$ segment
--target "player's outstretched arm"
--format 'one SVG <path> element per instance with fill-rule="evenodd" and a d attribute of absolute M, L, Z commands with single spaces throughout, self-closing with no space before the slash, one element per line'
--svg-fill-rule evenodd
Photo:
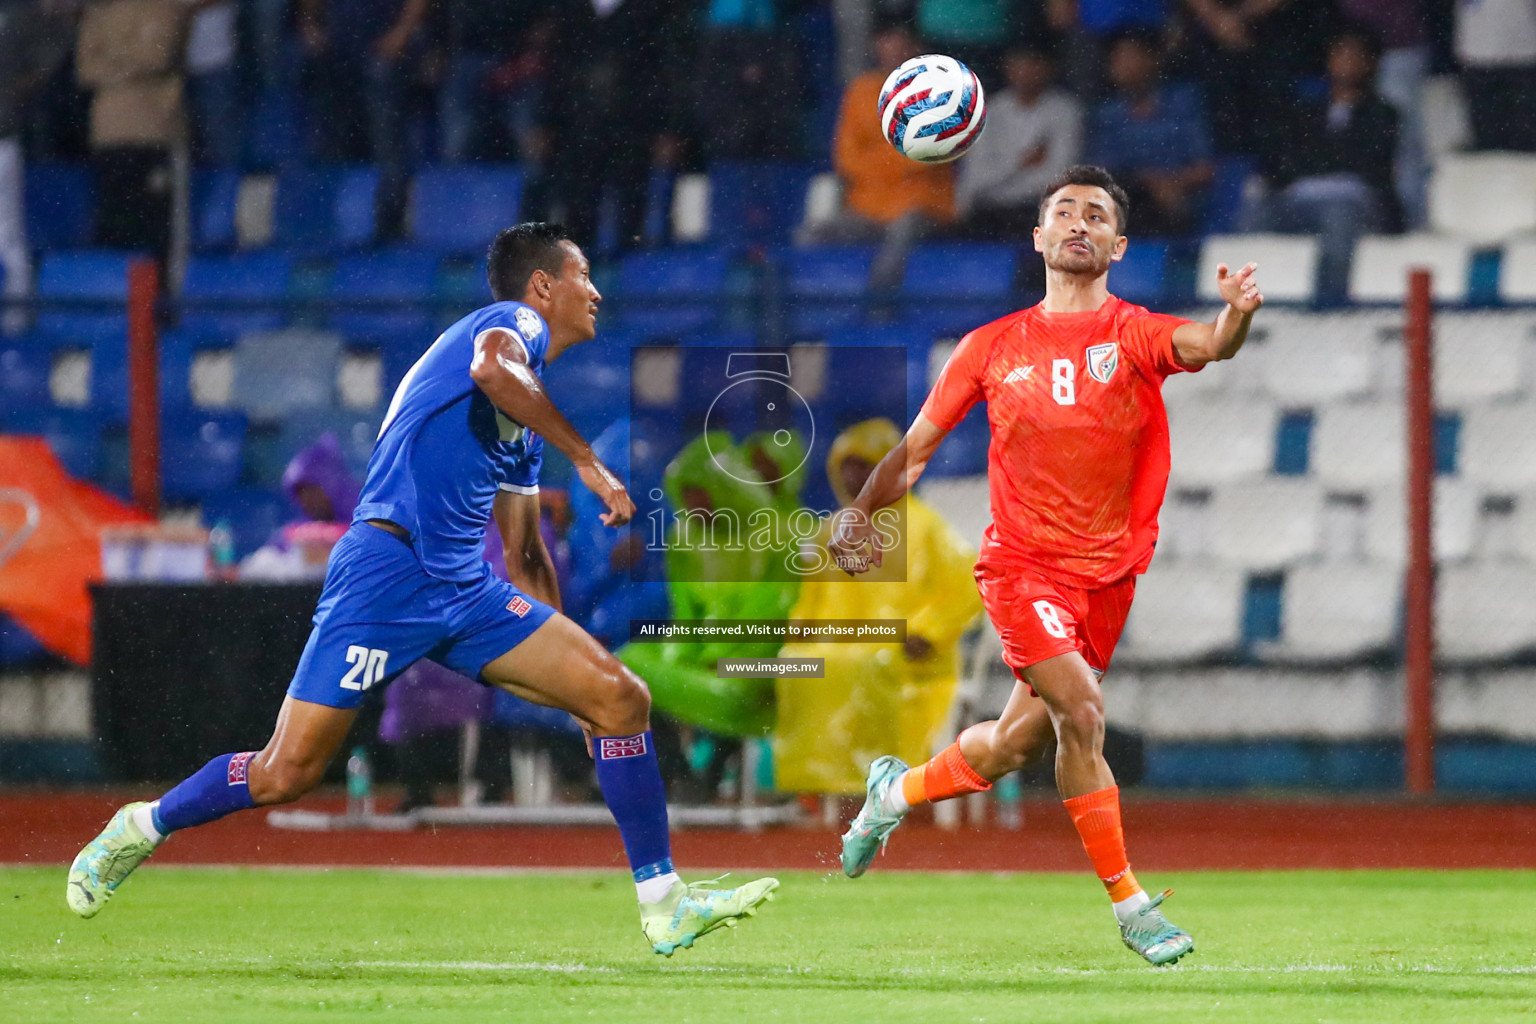
<path fill-rule="evenodd" d="M 556 609 L 563 611 L 555 568 L 540 530 L 540 504 L 538 495 L 498 491 L 493 507 L 493 516 L 502 540 L 503 554 L 510 582 L 521 590 Z"/>
<path fill-rule="evenodd" d="M 896 502 L 914 486 L 947 432 L 919 413 L 901 442 L 882 458 L 851 505 L 836 514 L 834 530 L 828 546 L 836 564 L 850 574 L 861 573 L 881 564 L 883 555 L 880 545 L 880 534 L 874 528 L 873 517 L 875 512 Z"/>
<path fill-rule="evenodd" d="M 589 445 L 551 402 L 541 380 L 527 364 L 523 346 L 509 329 L 493 328 L 476 337 L 476 348 L 470 371 L 471 377 L 496 407 L 513 420 L 538 434 L 571 460 L 584 484 L 603 500 L 609 510 L 601 519 L 608 526 L 619 526 L 629 522 L 635 511 L 635 505 L 616 476 L 596 458 Z"/>
<path fill-rule="evenodd" d="M 1226 304 L 1212 323 L 1184 323 L 1173 332 L 1172 342 L 1179 360 L 1187 366 L 1195 367 L 1234 356 L 1245 341 L 1253 315 L 1264 302 L 1256 277 L 1257 264 L 1251 262 L 1233 274 L 1225 263 L 1217 267 L 1218 290 Z"/>

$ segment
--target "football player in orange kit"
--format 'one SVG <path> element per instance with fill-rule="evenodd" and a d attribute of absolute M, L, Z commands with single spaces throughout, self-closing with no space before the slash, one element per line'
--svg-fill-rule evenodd
<path fill-rule="evenodd" d="M 1234 273 L 1218 267 L 1218 288 L 1226 304 L 1210 324 L 1152 313 L 1108 293 L 1107 270 L 1126 251 L 1126 194 L 1102 168 L 1079 166 L 1065 171 L 1043 199 L 1033 241 L 1048 267 L 1044 301 L 975 330 L 963 337 L 901 444 L 882 460 L 853 504 L 841 511 L 829 548 L 840 566 L 855 574 L 882 560 L 872 513 L 898 500 L 915 484 L 942 439 L 978 401 L 986 401 L 991 436 L 988 473 L 992 517 L 975 570 L 980 593 L 1018 683 L 999 719 L 966 728 L 952 746 L 913 769 L 892 756 L 871 763 L 865 804 L 843 838 L 842 864 L 849 877 L 861 876 L 910 806 L 980 791 L 1039 755 L 1055 735 L 1057 788 L 1111 899 L 1125 944 L 1154 965 L 1171 963 L 1193 949 L 1193 937 L 1164 918 L 1159 908 L 1167 893 L 1148 898 L 1129 869 L 1117 785 L 1102 755 L 1105 723 L 1099 679 L 1107 668 L 1130 607 L 1136 579 L 1151 560 L 1169 469 L 1168 427 L 1160 389 L 1165 378 L 1236 354 L 1263 299 L 1251 263 Z"/>

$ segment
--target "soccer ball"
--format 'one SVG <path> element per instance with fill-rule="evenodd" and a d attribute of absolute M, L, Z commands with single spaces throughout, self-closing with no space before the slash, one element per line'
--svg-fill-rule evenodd
<path fill-rule="evenodd" d="M 922 55 L 906 61 L 886 78 L 878 103 L 882 130 L 887 140 L 903 155 L 923 163 L 944 163 L 958 158 L 977 140 L 985 124 L 985 106 L 982 86 L 974 73 L 964 63 L 945 55 Z"/>

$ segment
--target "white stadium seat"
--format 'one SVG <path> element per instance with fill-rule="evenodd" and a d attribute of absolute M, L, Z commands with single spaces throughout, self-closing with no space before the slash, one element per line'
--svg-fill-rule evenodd
<path fill-rule="evenodd" d="M 1269 470 L 1273 462 L 1278 413 L 1273 404 L 1261 399 L 1220 398 L 1205 402 L 1180 403 L 1168 409 L 1172 450 L 1172 479 L 1180 486 L 1216 484 L 1260 477 Z"/>
<path fill-rule="evenodd" d="M 1236 649 L 1241 637 L 1245 574 L 1229 567 L 1210 564 L 1197 565 L 1179 564 L 1157 564 L 1138 581 L 1136 597 L 1116 659 L 1132 663 L 1193 660 Z"/>
<path fill-rule="evenodd" d="M 1210 553 L 1222 563 L 1255 571 L 1280 569 L 1316 555 L 1320 549 L 1324 491 L 1311 479 L 1277 477 L 1255 482 L 1225 485 L 1213 491 L 1210 518 Z"/>
<path fill-rule="evenodd" d="M 834 173 L 821 173 L 812 177 L 806 192 L 804 212 L 804 224 L 808 226 L 823 224 L 836 218 L 842 206 L 842 190 L 840 180 Z"/>
<path fill-rule="evenodd" d="M 968 477 L 926 478 L 919 484 L 918 493 L 969 545 L 979 549 L 984 531 L 991 523 L 990 498 L 987 476 L 982 475 Z"/>
<path fill-rule="evenodd" d="M 1471 130 L 1467 102 L 1458 77 L 1453 74 L 1441 74 L 1429 78 L 1424 84 L 1422 113 L 1426 147 L 1431 156 L 1438 158 L 1464 148 L 1471 143 Z"/>
<path fill-rule="evenodd" d="M 1286 658 L 1307 659 L 1347 658 L 1390 648 L 1398 631 L 1401 591 L 1400 569 L 1366 562 L 1299 566 L 1287 571 L 1283 593 L 1280 639 L 1264 652 Z"/>
<path fill-rule="evenodd" d="M 1536 300 L 1536 239 L 1522 239 L 1507 243 L 1503 248 L 1498 289 L 1500 299 L 1507 302 L 1527 302 Z"/>
<path fill-rule="evenodd" d="M 1462 661 L 1502 658 L 1536 649 L 1536 566 L 1514 563 L 1497 564 L 1475 563 L 1444 568 L 1438 577 L 1435 594 L 1437 643 L 1438 654 L 1449 661 Z"/>
<path fill-rule="evenodd" d="M 1363 302 L 1401 302 L 1407 293 L 1408 271 L 1413 268 L 1424 267 L 1433 271 L 1433 297 L 1439 301 L 1460 302 L 1466 298 L 1472 245 L 1466 241 L 1422 233 L 1399 236 L 1364 236 L 1356 244 L 1348 291 L 1350 299 Z"/>
<path fill-rule="evenodd" d="M 1241 351 L 1236 359 L 1250 362 L 1263 390 L 1282 406 L 1309 406 L 1333 400 L 1364 395 L 1376 390 L 1383 372 L 1385 346 L 1372 324 L 1360 323 L 1358 331 L 1317 329 L 1329 316 L 1321 315 L 1302 318 L 1288 317 L 1268 326 L 1263 341 Z"/>
<path fill-rule="evenodd" d="M 1198 297 L 1206 301 L 1220 301 L 1216 278 L 1216 267 L 1223 262 L 1234 272 L 1249 262 L 1257 263 L 1263 292 L 1267 300 L 1310 302 L 1314 297 L 1319 241 L 1314 235 L 1249 234 L 1208 236 L 1202 243 L 1198 276 Z"/>
<path fill-rule="evenodd" d="M 1477 488 L 1464 480 L 1442 476 L 1436 478 L 1432 519 L 1432 546 L 1436 561 L 1459 561 L 1471 557 L 1477 540 L 1482 498 Z M 1406 560 L 1407 536 L 1406 485 L 1375 489 L 1369 493 L 1364 542 L 1365 553 L 1370 559 L 1391 565 L 1402 565 Z"/>
<path fill-rule="evenodd" d="M 1311 442 L 1311 472 L 1326 484 L 1353 490 L 1395 483 L 1403 479 L 1406 462 L 1405 415 L 1403 406 L 1398 402 L 1373 401 L 1332 404 L 1317 411 Z"/>
<path fill-rule="evenodd" d="M 679 243 L 701 241 L 708 236 L 710 212 L 710 183 L 707 174 L 684 174 L 677 177 L 674 187 L 670 215 L 674 240 Z"/>
<path fill-rule="evenodd" d="M 1459 440 L 1458 468 L 1461 476 L 1488 492 L 1511 494 L 1536 487 L 1536 403 L 1526 401 L 1476 405 L 1464 412 Z"/>
<path fill-rule="evenodd" d="M 1433 231 L 1481 245 L 1495 244 L 1536 229 L 1536 155 L 1513 153 L 1482 152 L 1444 155 L 1436 162 L 1429 188 L 1429 224 Z"/>
<path fill-rule="evenodd" d="M 1532 332 L 1536 317 L 1527 312 L 1510 313 L 1444 313 L 1436 318 L 1434 326 L 1433 368 L 1435 404 L 1441 408 L 1453 408 L 1480 401 L 1515 396 L 1526 389 Z"/>

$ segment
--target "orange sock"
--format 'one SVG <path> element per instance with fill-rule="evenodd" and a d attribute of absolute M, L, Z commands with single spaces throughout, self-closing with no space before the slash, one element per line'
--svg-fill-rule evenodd
<path fill-rule="evenodd" d="M 908 770 L 902 777 L 902 795 L 909 806 L 948 799 L 969 793 L 985 791 L 991 788 L 991 783 L 978 774 L 966 761 L 961 752 L 957 741 L 923 764 Z"/>
<path fill-rule="evenodd" d="M 1124 842 L 1118 786 L 1108 788 L 1064 800 L 1064 804 L 1075 825 L 1096 871 L 1113 901 L 1118 903 L 1139 893 L 1141 889 L 1130 869 Z"/>

